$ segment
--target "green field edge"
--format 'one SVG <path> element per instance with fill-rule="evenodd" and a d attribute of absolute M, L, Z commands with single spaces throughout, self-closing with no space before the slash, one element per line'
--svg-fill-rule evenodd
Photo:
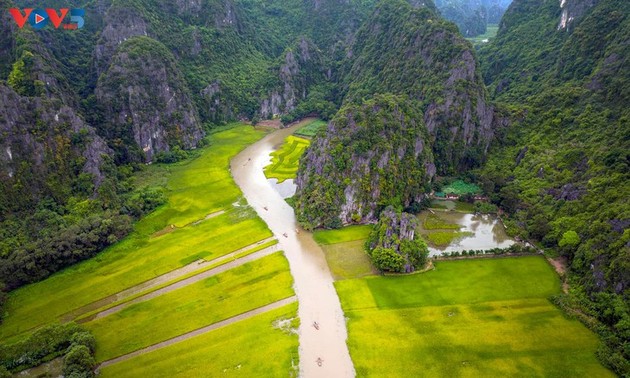
<path fill-rule="evenodd" d="M 101 364 L 105 362 L 119 358 L 126 355 L 131 354 L 144 349 L 152 347 L 176 338 L 202 329 L 225 321 L 262 308 L 270 305 L 279 302 L 295 297 L 296 299 L 294 303 L 297 303 L 297 297 L 295 293 L 279 298 L 263 305 L 253 308 L 247 310 L 213 322 L 187 331 L 178 335 L 169 338 L 125 353 L 108 357 L 107 360 L 97 361 L 97 364 Z M 198 337 L 218 330 L 256 317 L 257 316 L 266 314 L 275 310 L 270 310 L 259 314 L 239 320 L 205 333 L 191 337 L 192 338 Z M 130 358 L 132 359 L 140 356 L 141 355 Z M 293 304 L 293 303 L 286 305 L 289 306 Z"/>
<path fill-rule="evenodd" d="M 224 260 L 189 273 L 151 288 L 145 290 L 123 299 L 112 303 L 95 310 L 89 312 L 75 318 L 74 321 L 81 323 L 85 321 L 89 318 L 99 313 L 120 305 L 124 304 L 163 288 L 173 285 L 184 280 L 201 274 L 207 271 L 221 266 L 252 254 L 264 249 L 278 244 L 278 240 L 273 240 L 242 252 L 229 259 Z M 93 302 L 98 302 L 98 300 Z"/>
<path fill-rule="evenodd" d="M 238 335 L 244 336 L 255 337 L 254 335 L 247 335 L 247 331 L 259 328 L 252 325 L 259 323 L 264 323 L 265 335 L 271 329 L 281 331 L 288 340 L 275 340 L 267 345 L 277 345 L 279 341 L 290 347 L 291 363 L 289 367 L 289 376 L 297 376 L 299 361 L 297 333 L 278 329 L 274 323 L 281 320 L 292 320 L 291 329 L 299 329 L 300 319 L 298 315 L 298 303 L 294 302 L 285 306 L 242 320 L 174 344 L 138 355 L 126 360 L 98 369 L 99 376 L 106 377 L 114 376 L 118 377 L 131 376 L 147 376 L 146 369 L 151 369 L 154 364 L 142 362 L 153 358 L 159 360 L 162 355 L 173 356 L 173 351 L 183 350 L 193 354 L 190 359 L 196 364 L 216 363 L 214 360 L 201 359 L 195 354 L 198 348 L 190 348 L 189 345 L 206 345 L 209 338 L 212 345 L 213 338 L 220 337 L 224 334 L 231 334 L 233 330 L 242 330 L 246 332 L 238 332 Z M 134 367 L 131 373 L 121 373 L 121 371 L 128 372 L 128 366 Z M 266 350 L 263 344 L 261 351 L 264 356 Z M 171 371 L 162 373 L 167 373 L 172 376 Z M 269 360 L 264 358 L 260 362 Z M 139 373 L 138 369 L 143 370 Z"/>

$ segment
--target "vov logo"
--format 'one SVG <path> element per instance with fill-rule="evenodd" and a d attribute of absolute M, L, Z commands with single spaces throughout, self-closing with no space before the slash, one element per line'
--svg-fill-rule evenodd
<path fill-rule="evenodd" d="M 39 8 L 35 9 L 31 8 L 26 8 L 21 11 L 17 8 L 11 8 L 9 11 L 16 23 L 20 29 L 24 27 L 27 20 L 34 29 L 38 30 L 41 29 L 50 23 L 57 29 L 61 26 L 68 13 L 70 14 L 70 22 L 63 23 L 63 29 L 70 30 L 74 30 L 82 28 L 84 25 L 84 17 L 85 13 L 84 9 L 73 9 L 63 8 L 58 11 L 50 8 L 44 9 Z"/>

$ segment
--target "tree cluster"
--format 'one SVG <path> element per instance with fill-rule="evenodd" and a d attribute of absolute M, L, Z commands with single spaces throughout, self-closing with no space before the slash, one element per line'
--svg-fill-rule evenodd
<path fill-rule="evenodd" d="M 82 378 L 90 378 L 94 377 L 93 369 L 95 365 L 94 355 L 96 343 L 93 335 L 75 323 L 55 324 L 40 329 L 24 340 L 10 345 L 0 344 L 0 377 L 9 372 L 17 372 L 34 367 L 58 357 L 64 356 L 63 372 L 65 377 Z"/>
<path fill-rule="evenodd" d="M 419 222 L 415 215 L 396 211 L 391 205 L 381 212 L 379 221 L 374 228 L 366 242 L 366 247 L 374 265 L 382 272 L 401 273 L 410 273 L 423 268 L 427 262 L 427 258 L 429 253 L 426 244 L 421 239 L 416 237 L 416 230 L 419 226 Z"/>

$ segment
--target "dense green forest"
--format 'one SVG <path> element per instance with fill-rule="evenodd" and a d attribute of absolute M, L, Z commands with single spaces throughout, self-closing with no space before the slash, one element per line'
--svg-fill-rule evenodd
<path fill-rule="evenodd" d="M 479 52 L 484 77 L 495 99 L 513 114 L 513 123 L 494 143 L 487 162 L 476 174 L 485 191 L 510 215 L 507 225 L 515 234 L 536 241 L 548 251 L 566 256 L 569 261 L 571 291 L 562 302 L 598 320 L 592 325 L 607 343 L 598 354 L 618 373 L 629 374 L 630 316 L 628 302 L 630 282 L 630 113 L 627 106 L 630 102 L 630 79 L 628 42 L 630 38 L 630 4 L 625 1 L 602 1 L 591 8 L 581 2 L 571 3 L 562 11 L 552 2 L 526 0 L 514 2 L 502 21 L 497 39 Z"/>
<path fill-rule="evenodd" d="M 343 54 L 347 41 L 369 12 L 372 2 L 360 1 L 340 4 L 332 0 L 321 7 L 299 1 L 217 1 L 176 4 L 168 1 L 48 2 L 47 7 L 85 7 L 87 21 L 82 29 L 74 31 L 57 30 L 50 27 L 35 31 L 28 26 L 18 29 L 6 9 L 13 7 L 36 7 L 36 2 L 2 0 L 0 48 L 0 144 L 2 148 L 0 171 L 0 280 L 7 291 L 44 278 L 58 270 L 94 255 L 129 234 L 134 220 L 163 203 L 164 195 L 154 188 L 136 188 L 131 176 L 147 161 L 173 162 L 189 155 L 185 151 L 203 144 L 203 134 L 215 126 L 241 118 L 258 119 L 286 113 L 295 118 L 315 112 L 330 118 L 337 110 L 330 54 Z M 271 101 L 280 98 L 264 115 L 265 100 Z"/>

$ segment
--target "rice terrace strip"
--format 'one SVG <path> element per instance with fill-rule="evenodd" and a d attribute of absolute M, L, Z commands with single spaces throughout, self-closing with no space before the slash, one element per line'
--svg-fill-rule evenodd
<path fill-rule="evenodd" d="M 250 255 L 227 262 L 215 268 L 210 269 L 168 285 L 157 289 L 148 293 L 95 314 L 86 318 L 81 318 L 79 322 L 85 322 L 101 318 L 112 314 L 122 310 L 134 304 L 149 300 L 170 292 L 192 284 L 224 272 L 242 265 L 270 255 L 279 249 L 275 245 L 261 250 Z"/>
<path fill-rule="evenodd" d="M 297 301 L 297 297 L 293 296 L 247 312 L 219 322 L 176 337 L 125 355 L 103 362 L 99 365 L 98 369 L 102 369 L 114 364 L 122 362 L 138 356 L 144 354 L 166 347 L 215 330 L 255 316 L 267 312 L 277 309 Z"/>
<path fill-rule="evenodd" d="M 168 197 L 168 203 L 140 221 L 131 236 L 92 259 L 65 270 L 44 281 L 19 289 L 11 294 L 7 316 L 0 330 L 2 338 L 18 340 L 37 328 L 61 318 L 68 319 L 83 315 L 84 325 L 95 333 L 99 347 L 96 358 L 103 361 L 218 323 L 227 324 L 226 320 L 244 313 L 255 313 L 274 308 L 265 306 L 293 297 L 292 281 L 287 262 L 268 228 L 242 200 L 242 195 L 230 177 L 227 158 L 266 134 L 245 125 L 234 125 L 209 137 L 211 146 L 200 150 L 196 158 L 172 165 L 152 165 L 139 175 L 139 180 L 145 187 L 164 186 Z M 258 365 L 289 372 L 297 361 L 297 335 L 290 333 L 280 333 L 259 348 L 260 354 L 275 353 L 280 346 L 287 358 L 263 361 Z M 257 322 L 253 329 L 243 331 L 244 342 L 265 326 Z M 270 311 L 281 318 L 295 310 Z M 146 317 L 142 309 L 148 306 L 157 318 Z M 156 232 L 169 227 L 174 231 L 153 238 Z M 114 301 L 130 301 L 117 308 L 109 309 Z M 104 308 L 110 315 L 97 319 L 95 315 Z M 134 298 L 157 290 L 162 290 L 143 298 Z M 179 300 L 180 310 L 173 312 L 172 308 Z M 205 365 L 203 370 L 214 369 L 216 365 Z M 151 326 L 158 327 L 155 332 L 147 331 Z M 269 319 L 269 326 L 278 319 Z"/>
<path fill-rule="evenodd" d="M 104 307 L 108 309 L 118 302 L 126 302 L 130 299 L 138 298 L 140 294 L 148 294 L 154 290 L 165 287 L 165 285 L 173 285 L 181 280 L 194 276 L 200 275 L 210 269 L 214 269 L 229 262 L 233 263 L 236 259 L 244 257 L 244 252 L 254 253 L 262 250 L 263 248 L 268 251 L 277 250 L 274 246 L 277 242 L 274 238 L 267 238 L 249 246 L 245 247 L 226 255 L 210 261 L 200 260 L 194 262 L 184 267 L 160 276 L 90 304 L 63 315 L 62 321 L 84 320 L 86 314 L 92 314 L 96 311 L 104 311 Z"/>

